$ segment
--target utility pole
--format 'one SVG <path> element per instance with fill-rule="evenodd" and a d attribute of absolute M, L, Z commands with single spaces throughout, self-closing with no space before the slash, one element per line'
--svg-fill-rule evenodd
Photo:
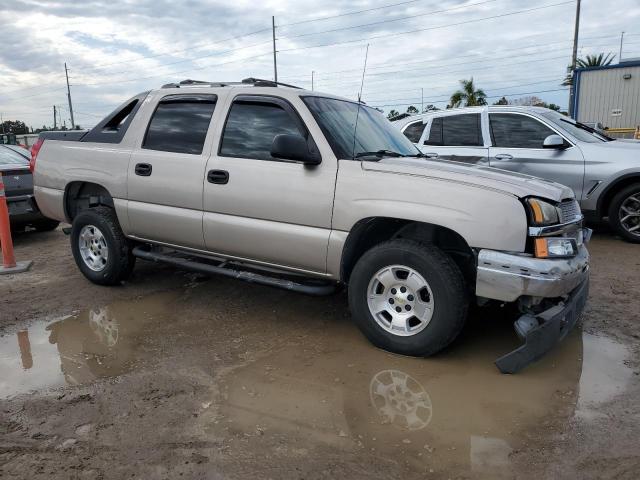
<path fill-rule="evenodd" d="M 67 66 L 66 61 L 64 65 L 65 67 L 65 72 L 66 80 L 68 95 L 68 102 L 72 127 L 72 129 L 75 129 L 75 125 L 73 111 L 69 83 Z"/>
<path fill-rule="evenodd" d="M 421 90 L 421 112 L 419 113 L 423 113 L 424 111 L 424 92 L 422 87 Z"/>
<path fill-rule="evenodd" d="M 621 63 L 622 61 L 622 53 L 623 47 L 624 31 L 622 31 L 621 36 L 620 43 L 619 58 L 619 62 L 617 63 Z"/>
<path fill-rule="evenodd" d="M 577 59 L 577 54 L 579 31 L 580 9 L 581 4 L 581 0 L 577 0 L 576 7 L 573 50 L 572 55 L 571 71 L 572 79 L 575 74 L 576 65 Z M 575 94 L 573 80 L 570 86 L 569 107 L 569 113 L 570 117 L 573 117 L 574 103 L 574 98 Z"/>
<path fill-rule="evenodd" d="M 55 131 L 57 127 L 57 116 L 56 107 L 57 106 L 53 105 L 53 112 L 54 125 L 53 127 Z"/>
<path fill-rule="evenodd" d="M 272 16 L 272 28 L 273 48 L 273 52 L 274 74 L 274 78 L 275 82 L 278 82 L 277 66 L 276 49 L 275 18 L 276 17 Z"/>
<path fill-rule="evenodd" d="M 312 69 L 311 80 L 311 90 L 314 91 L 314 72 Z"/>
<path fill-rule="evenodd" d="M 2 134 L 6 133 L 5 132 L 4 126 L 4 122 L 3 117 L 1 112 L 0 114 L 0 123 L 2 130 Z"/>

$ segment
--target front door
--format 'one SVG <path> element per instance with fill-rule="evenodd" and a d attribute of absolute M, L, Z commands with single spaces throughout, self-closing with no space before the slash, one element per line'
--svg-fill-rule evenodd
<path fill-rule="evenodd" d="M 320 165 L 311 166 L 272 157 L 270 153 L 274 136 L 281 134 L 298 134 L 303 136 L 311 149 L 318 149 L 317 144 L 305 125 L 315 122 L 298 97 L 297 106 L 279 97 L 255 95 L 238 95 L 233 99 L 220 140 L 208 163 L 204 192 L 204 236 L 207 249 L 214 253 L 275 265 L 322 273 L 326 272 L 326 260 L 337 168 L 335 156 L 324 154 Z"/>
<path fill-rule="evenodd" d="M 131 234 L 137 238 L 197 249 L 204 249 L 202 225 L 202 198 L 205 166 L 211 150 L 212 134 L 208 133 L 217 98 L 210 94 L 176 94 L 163 97 L 158 104 L 148 124 L 147 130 L 138 148 L 134 150 L 129 163 L 128 182 L 128 212 Z"/>
<path fill-rule="evenodd" d="M 568 148 L 562 149 L 547 149 L 543 148 L 544 139 L 550 135 L 560 134 L 538 119 L 526 114 L 516 113 L 490 113 L 489 117 L 492 145 L 489 150 L 490 162 L 492 167 L 523 173 L 563 184 L 573 189 L 577 200 L 583 199 L 583 186 L 585 165 L 583 156 L 578 147 L 567 142 Z"/>

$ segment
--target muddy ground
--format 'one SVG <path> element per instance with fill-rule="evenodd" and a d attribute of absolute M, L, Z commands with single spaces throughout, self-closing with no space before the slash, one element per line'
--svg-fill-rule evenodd
<path fill-rule="evenodd" d="M 518 344 L 508 319 L 498 310 L 473 314 L 461 339 L 444 353 L 432 359 L 405 358 L 374 349 L 350 322 L 345 293 L 315 298 L 218 277 L 206 277 L 140 261 L 130 282 L 115 288 L 98 287 L 86 281 L 75 267 L 66 238 L 60 230 L 48 233 L 25 233 L 14 238 L 18 258 L 35 260 L 30 273 L 0 277 L 0 478 L 40 479 L 203 478 L 210 479 L 281 478 L 470 478 L 597 478 L 636 479 L 640 470 L 640 245 L 630 245 L 601 232 L 592 239 L 592 291 L 583 324 L 546 358 L 515 376 L 500 375 L 491 362 Z"/>

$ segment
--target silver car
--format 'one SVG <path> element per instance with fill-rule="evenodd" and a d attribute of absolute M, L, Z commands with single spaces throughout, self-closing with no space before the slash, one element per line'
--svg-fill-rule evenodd
<path fill-rule="evenodd" d="M 572 188 L 586 218 L 594 223 L 606 218 L 614 230 L 627 241 L 640 243 L 640 142 L 617 140 L 552 110 L 540 107 L 486 106 L 439 111 L 408 117 L 393 123 L 429 158 L 485 165 L 539 177 L 567 185 Z"/>

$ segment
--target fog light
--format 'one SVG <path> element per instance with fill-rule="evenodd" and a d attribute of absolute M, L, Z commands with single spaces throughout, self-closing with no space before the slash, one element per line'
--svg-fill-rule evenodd
<path fill-rule="evenodd" d="M 535 253 L 537 258 L 548 258 L 569 257 L 574 256 L 577 252 L 577 246 L 575 240 L 566 238 L 535 238 Z"/>

